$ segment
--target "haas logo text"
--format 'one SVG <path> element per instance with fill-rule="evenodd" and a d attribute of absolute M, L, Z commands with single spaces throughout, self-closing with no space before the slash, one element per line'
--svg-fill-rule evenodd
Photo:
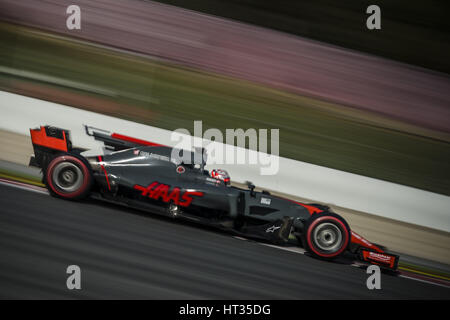
<path fill-rule="evenodd" d="M 171 187 L 168 185 L 160 183 L 156 181 L 146 187 L 139 185 L 134 185 L 134 189 L 141 191 L 141 195 L 148 197 L 155 200 L 161 200 L 168 203 L 172 202 L 177 205 L 188 207 L 193 200 L 193 196 L 202 197 L 204 192 L 189 191 L 181 192 L 181 189 L 178 187 L 174 187 L 171 191 Z"/>

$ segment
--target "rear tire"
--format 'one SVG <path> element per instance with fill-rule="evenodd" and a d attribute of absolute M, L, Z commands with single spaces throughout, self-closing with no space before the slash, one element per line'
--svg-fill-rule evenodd
<path fill-rule="evenodd" d="M 316 257 L 326 260 L 331 260 L 336 258 L 345 252 L 349 245 L 351 238 L 350 228 L 347 223 L 343 218 L 336 214 L 328 212 L 313 214 L 305 223 L 302 234 L 302 241 L 305 249 Z"/>
<path fill-rule="evenodd" d="M 92 184 L 92 175 L 88 164 L 77 156 L 69 154 L 65 154 L 57 156 L 51 160 L 44 173 L 44 180 L 47 187 L 51 194 L 58 197 L 66 199 L 78 200 L 84 198 L 89 194 Z"/>

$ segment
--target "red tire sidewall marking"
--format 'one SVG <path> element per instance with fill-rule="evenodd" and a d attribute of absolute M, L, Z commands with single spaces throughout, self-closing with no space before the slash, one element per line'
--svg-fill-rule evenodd
<path fill-rule="evenodd" d="M 313 252 L 317 255 L 319 256 L 328 258 L 332 257 L 337 256 L 340 254 L 347 248 L 349 240 L 349 233 L 348 229 L 343 222 L 339 219 L 335 217 L 331 216 L 324 216 L 317 219 L 309 226 L 307 234 L 307 239 L 308 245 Z M 318 223 L 319 223 L 324 220 L 332 220 L 338 224 L 342 227 L 345 239 L 344 244 L 340 250 L 336 252 L 329 254 L 324 254 L 317 250 L 311 240 L 311 235 L 312 231 Z"/>
<path fill-rule="evenodd" d="M 84 192 L 89 185 L 90 177 L 89 175 L 90 173 L 87 167 L 84 162 L 77 158 L 72 156 L 60 156 L 51 161 L 47 169 L 46 179 L 49 186 L 53 192 L 62 197 L 67 198 L 74 198 L 78 196 Z M 81 187 L 76 191 L 69 193 L 65 193 L 60 191 L 54 186 L 52 178 L 52 173 L 55 166 L 64 161 L 71 162 L 79 166 L 83 173 L 83 183 Z"/>

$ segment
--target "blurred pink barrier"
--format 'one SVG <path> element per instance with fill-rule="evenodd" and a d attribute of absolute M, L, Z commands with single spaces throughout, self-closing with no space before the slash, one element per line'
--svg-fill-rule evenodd
<path fill-rule="evenodd" d="M 93 0 L 0 0 L 0 19 L 36 27 L 112 46 L 165 58 L 190 66 L 262 83 L 275 87 L 376 112 L 436 130 L 450 132 L 450 77 L 446 75 L 290 35 L 270 30 L 148 1 Z M 66 9 L 71 3 L 81 6 L 81 30 L 67 30 L 66 25 Z"/>

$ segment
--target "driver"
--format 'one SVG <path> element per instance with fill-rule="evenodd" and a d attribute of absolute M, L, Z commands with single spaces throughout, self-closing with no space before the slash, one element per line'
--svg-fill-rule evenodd
<path fill-rule="evenodd" d="M 213 169 L 211 172 L 211 177 L 222 181 L 226 184 L 224 185 L 230 185 L 230 177 L 227 171 L 222 169 Z"/>

